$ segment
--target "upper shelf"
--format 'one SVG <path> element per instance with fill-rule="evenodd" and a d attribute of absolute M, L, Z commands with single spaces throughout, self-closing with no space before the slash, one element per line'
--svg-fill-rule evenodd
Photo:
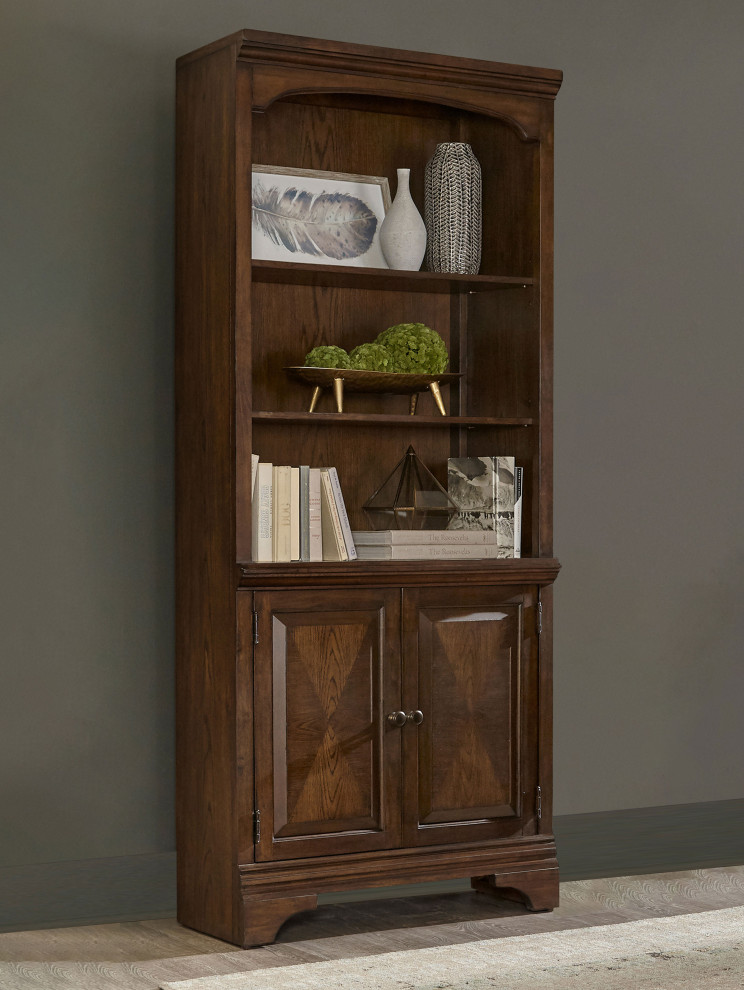
<path fill-rule="evenodd" d="M 535 284 L 535 278 L 520 277 L 421 272 L 329 265 L 318 265 L 290 262 L 252 260 L 253 281 L 257 282 L 416 292 L 441 293 L 467 293 L 493 291 L 508 288 L 524 288 Z"/>

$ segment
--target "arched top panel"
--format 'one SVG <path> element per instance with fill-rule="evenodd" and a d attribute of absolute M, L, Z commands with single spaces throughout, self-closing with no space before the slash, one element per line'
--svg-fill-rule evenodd
<path fill-rule="evenodd" d="M 400 91 L 395 94 L 381 93 L 377 87 L 359 87 L 340 90 L 335 87 L 298 89 L 277 93 L 273 98 L 257 103 L 254 97 L 253 110 L 260 113 L 268 112 L 273 105 L 283 102 L 305 102 L 337 107 L 357 103 L 358 107 L 366 101 L 375 101 L 375 111 L 381 112 L 399 113 L 414 104 L 420 104 L 425 115 L 436 115 L 439 110 L 444 117 L 448 112 L 462 111 L 466 113 L 479 115 L 498 121 L 511 129 L 522 141 L 539 141 L 541 136 L 531 115 L 520 114 L 514 108 L 510 113 L 505 110 L 484 106 L 482 100 L 468 99 L 466 93 L 460 99 L 453 95 L 410 93 Z"/>
<path fill-rule="evenodd" d="M 408 101 L 455 111 L 464 111 L 499 120 L 514 130 L 522 140 L 539 141 L 546 137 L 552 129 L 552 100 L 537 99 L 516 94 L 449 86 L 439 81 L 427 82 L 390 77 L 376 78 L 365 77 L 358 74 L 329 77 L 329 72 L 287 69 L 280 72 L 273 66 L 253 65 L 252 70 L 252 107 L 255 112 L 266 112 L 275 102 L 308 98 L 324 98 L 330 100 L 341 100 L 346 96 L 379 101 L 380 107 L 391 100 L 398 104 Z"/>

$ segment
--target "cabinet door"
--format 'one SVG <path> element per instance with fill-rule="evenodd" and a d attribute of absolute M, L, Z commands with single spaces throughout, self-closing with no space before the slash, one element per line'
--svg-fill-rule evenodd
<path fill-rule="evenodd" d="M 403 730 L 403 841 L 405 845 L 483 841 L 535 832 L 534 807 L 537 767 L 537 658 L 534 593 L 531 589 L 497 588 L 439 588 L 404 591 L 403 605 L 403 708 L 424 714 L 420 726 L 410 722 Z"/>
<path fill-rule="evenodd" d="M 384 849 L 400 845 L 400 730 L 388 725 L 386 714 L 400 708 L 399 591 L 290 591 L 255 593 L 259 643 L 255 646 L 254 677 L 256 804 L 261 816 L 261 837 L 255 849 L 258 861 Z"/>

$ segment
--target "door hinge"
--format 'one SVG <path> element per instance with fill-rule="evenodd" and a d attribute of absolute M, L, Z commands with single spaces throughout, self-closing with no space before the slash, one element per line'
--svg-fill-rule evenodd
<path fill-rule="evenodd" d="M 253 818 L 254 832 L 254 843 L 256 844 L 260 841 L 261 835 L 261 829 L 260 810 L 256 809 L 254 812 Z"/>
<path fill-rule="evenodd" d="M 540 635 L 542 634 L 542 603 L 538 601 L 537 604 L 537 634 Z"/>
<path fill-rule="evenodd" d="M 537 820 L 541 820 L 542 814 L 542 801 L 541 788 L 538 784 L 536 791 L 536 814 Z"/>
<path fill-rule="evenodd" d="M 258 612 L 254 610 L 253 613 L 253 641 L 254 645 L 259 645 L 258 624 Z"/>

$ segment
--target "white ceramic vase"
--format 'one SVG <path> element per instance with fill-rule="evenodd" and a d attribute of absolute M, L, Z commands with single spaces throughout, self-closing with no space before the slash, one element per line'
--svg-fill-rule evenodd
<path fill-rule="evenodd" d="M 390 269 L 419 271 L 426 249 L 426 226 L 410 194 L 409 185 L 410 169 L 397 169 L 398 182 L 396 196 L 382 223 L 379 236 L 381 250 Z"/>

